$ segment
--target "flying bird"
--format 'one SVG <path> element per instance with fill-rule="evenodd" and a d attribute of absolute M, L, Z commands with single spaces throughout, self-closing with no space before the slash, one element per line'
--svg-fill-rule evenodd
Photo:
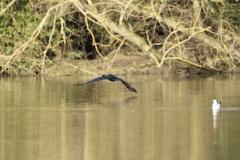
<path fill-rule="evenodd" d="M 114 82 L 120 81 L 121 82 L 132 92 L 136 92 L 137 93 L 136 89 L 134 88 L 129 84 L 120 78 L 117 77 L 111 74 L 107 74 L 109 75 L 102 75 L 102 76 L 91 80 L 85 83 L 81 84 L 75 84 L 78 85 L 83 85 L 92 83 L 97 82 L 103 80 L 108 80 Z"/>
<path fill-rule="evenodd" d="M 213 100 L 212 109 L 220 109 L 221 107 L 221 102 L 217 102 L 217 100 L 215 99 Z"/>

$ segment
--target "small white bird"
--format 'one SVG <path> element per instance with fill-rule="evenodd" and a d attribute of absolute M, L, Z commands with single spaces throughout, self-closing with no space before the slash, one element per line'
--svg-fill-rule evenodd
<path fill-rule="evenodd" d="M 221 102 L 217 102 L 217 100 L 215 99 L 213 100 L 212 109 L 220 109 L 221 107 Z"/>

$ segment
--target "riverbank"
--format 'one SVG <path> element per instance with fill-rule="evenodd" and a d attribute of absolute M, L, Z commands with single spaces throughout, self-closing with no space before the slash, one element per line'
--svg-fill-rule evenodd
<path fill-rule="evenodd" d="M 154 60 L 149 58 L 146 55 L 145 57 L 141 55 L 135 54 L 119 54 L 111 55 L 111 54 L 103 58 L 99 58 L 92 60 L 62 60 L 53 64 L 55 65 L 49 68 L 48 68 L 43 71 L 42 75 L 53 75 L 64 76 L 77 74 L 78 75 L 99 75 L 111 73 L 114 74 L 123 75 L 130 74 L 134 75 L 143 74 L 158 74 L 162 75 L 171 74 L 180 74 L 184 75 L 195 74 L 213 74 L 220 73 L 215 70 L 211 70 L 210 68 L 202 68 L 194 66 L 190 66 L 184 63 L 176 61 L 168 61 L 162 65 L 159 69 Z"/>
<path fill-rule="evenodd" d="M 110 73 L 115 74 L 121 75 L 130 74 L 168 74 L 170 71 L 170 67 L 164 66 L 160 68 L 158 68 L 153 60 L 143 56 L 133 54 L 131 55 L 117 54 L 119 55 L 110 55 L 105 58 L 106 59 L 100 58 L 98 58 L 94 60 L 68 60 L 64 61 L 62 60 L 56 63 L 52 67 L 45 69 L 42 75 L 56 75 L 63 76 L 76 74 L 81 75 L 91 74 L 92 75 L 98 75 Z"/>

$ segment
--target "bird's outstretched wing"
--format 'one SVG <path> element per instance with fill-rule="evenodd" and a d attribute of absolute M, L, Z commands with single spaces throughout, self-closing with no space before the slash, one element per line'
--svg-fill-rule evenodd
<path fill-rule="evenodd" d="M 134 88 L 129 84 L 120 78 L 117 77 L 111 74 L 107 74 L 109 75 L 103 75 L 100 77 L 94 79 L 82 84 L 75 84 L 78 85 L 83 85 L 92 83 L 97 82 L 102 80 L 106 80 L 106 79 L 113 82 L 120 81 L 132 92 L 136 92 L 137 93 L 136 89 Z"/>
<path fill-rule="evenodd" d="M 137 93 L 136 89 L 131 86 L 131 85 L 124 81 L 125 80 L 120 79 L 123 84 L 132 92 L 136 92 Z"/>
<path fill-rule="evenodd" d="M 107 79 L 105 75 L 102 75 L 102 76 L 91 80 L 85 83 L 81 84 L 75 84 L 78 85 L 83 85 L 92 83 L 97 82 L 102 80 L 106 80 Z"/>

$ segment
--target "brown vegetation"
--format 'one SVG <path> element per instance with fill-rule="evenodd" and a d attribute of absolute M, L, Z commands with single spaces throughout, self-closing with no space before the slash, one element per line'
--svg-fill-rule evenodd
<path fill-rule="evenodd" d="M 0 14 L 2 18 L 2 25 L 0 41 L 1 49 L 0 48 L 1 73 L 10 74 L 45 74 L 49 72 L 49 68 L 56 68 L 56 66 L 70 66 L 76 71 L 89 72 L 106 72 L 106 67 L 91 67 L 92 60 L 86 63 L 78 61 L 82 60 L 101 59 L 100 66 L 106 66 L 113 69 L 123 63 L 119 62 L 119 54 L 125 54 L 127 57 L 127 64 L 122 66 L 121 73 L 128 73 L 134 71 L 141 71 L 146 74 L 146 70 L 152 69 L 161 71 L 167 68 L 168 71 L 190 73 L 221 72 L 231 72 L 238 73 L 240 64 L 240 41 L 239 32 L 240 22 L 239 18 L 240 14 L 239 4 L 231 1 L 214 0 L 210 1 L 205 0 L 201 1 L 189 0 L 152 0 L 148 1 L 132 0 L 101 0 L 97 1 L 85 0 L 27 1 L 22 2 L 6 0 L 0 3 L 1 7 Z"/>

